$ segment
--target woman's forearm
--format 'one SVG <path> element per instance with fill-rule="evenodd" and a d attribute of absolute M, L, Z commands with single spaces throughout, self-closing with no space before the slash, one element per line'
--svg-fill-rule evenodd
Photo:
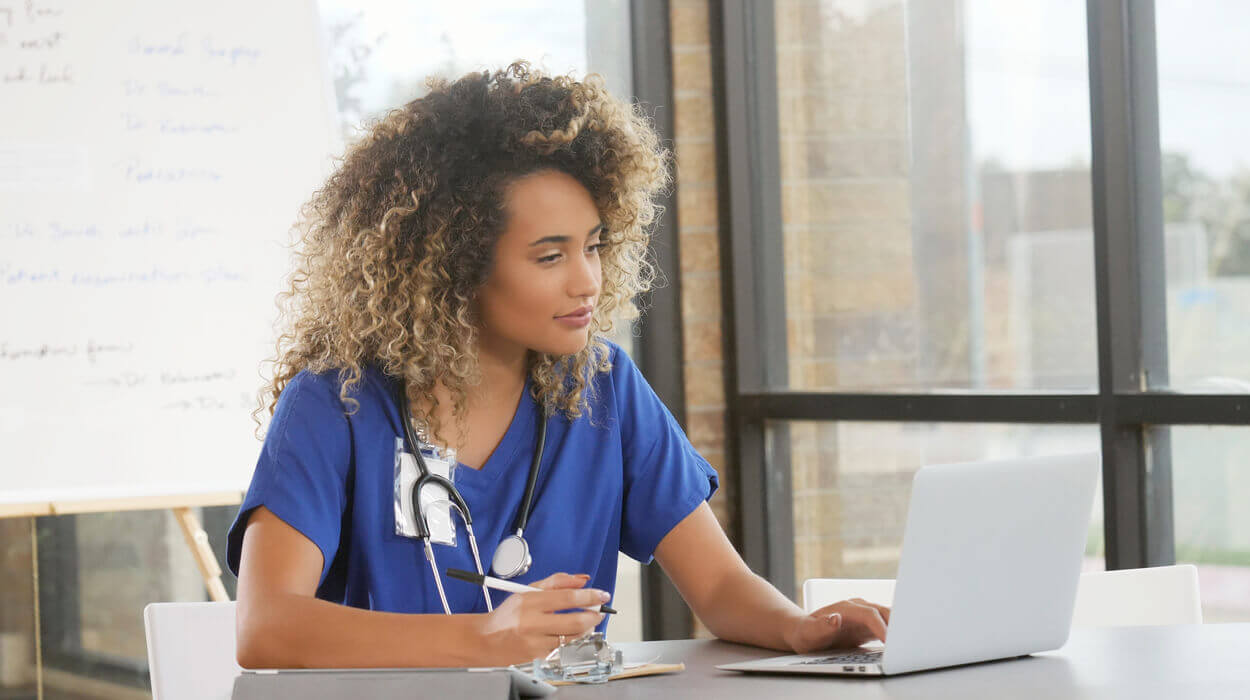
<path fill-rule="evenodd" d="M 707 628 L 720 639 L 785 651 L 793 649 L 786 637 L 787 633 L 805 613 L 763 578 L 744 568 L 733 575 L 726 577 L 717 587 L 704 609 L 695 611 Z"/>
<path fill-rule="evenodd" d="M 246 668 L 444 667 L 496 665 L 499 660 L 483 658 L 473 636 L 477 615 L 407 614 L 370 611 L 337 604 L 302 595 L 274 593 L 246 607 L 240 602 L 236 624 L 238 644 L 237 663 Z"/>

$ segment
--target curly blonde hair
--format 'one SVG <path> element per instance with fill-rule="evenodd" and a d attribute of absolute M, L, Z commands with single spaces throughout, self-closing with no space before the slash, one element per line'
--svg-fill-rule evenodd
<path fill-rule="evenodd" d="M 424 421 L 440 437 L 433 386 L 441 382 L 454 399 L 453 418 L 464 417 L 467 389 L 481 381 L 475 348 L 478 332 L 470 307 L 490 271 L 495 244 L 506 226 L 505 196 L 508 185 L 526 175 L 555 170 L 571 175 L 589 191 L 606 227 L 601 237 L 602 290 L 593 312 L 588 346 L 571 357 L 530 352 L 529 371 L 533 396 L 549 412 L 560 410 L 573 419 L 590 409 L 586 398 L 596 372 L 609 371 L 608 348 L 600 334 L 612 332 L 615 320 L 637 318 L 636 296 L 652 288 L 656 272 L 648 257 L 649 228 L 663 209 L 652 199 L 669 185 L 671 152 L 662 147 L 648 117 L 637 107 L 611 96 L 596 73 L 579 82 L 568 76 L 550 77 L 521 60 L 501 70 L 470 73 L 452 82 L 431 78 L 428 94 L 382 116 L 344 155 L 338 168 L 300 211 L 295 267 L 286 290 L 279 295 L 279 333 L 271 380 L 261 389 L 256 418 L 273 413 L 283 389 L 299 371 L 339 370 L 340 397 L 351 413 L 359 404 L 349 396 L 367 364 L 374 363 L 387 375 L 404 379 L 416 421 Z"/>

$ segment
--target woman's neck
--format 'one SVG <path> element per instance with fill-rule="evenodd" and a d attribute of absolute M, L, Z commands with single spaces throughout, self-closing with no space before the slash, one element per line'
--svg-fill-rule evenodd
<path fill-rule="evenodd" d="M 492 401 L 507 397 L 514 397 L 525 382 L 529 364 L 528 349 L 515 343 L 501 342 L 491 338 L 484 333 L 480 336 L 477 351 L 477 360 L 482 382 L 475 391 L 471 392 L 470 399 L 478 398 L 488 401 Z"/>
<path fill-rule="evenodd" d="M 477 433 L 488 434 L 500 424 L 510 422 L 523 392 L 528 368 L 528 352 L 523 350 L 519 353 L 501 353 L 487 346 L 479 346 L 477 356 L 481 381 L 477 385 L 466 387 L 464 415 L 457 417 L 454 413 L 454 400 L 449 389 L 440 382 L 436 382 L 432 392 L 439 405 L 433 410 L 438 423 L 442 442 L 459 450 L 467 449 Z M 470 453 L 466 452 L 464 456 L 472 461 Z M 479 455 L 481 463 L 486 457 Z"/>
<path fill-rule="evenodd" d="M 482 341 L 477 348 L 477 360 L 481 381 L 478 385 L 466 387 L 465 408 L 470 413 L 502 403 L 510 406 L 515 404 L 524 386 L 528 370 L 528 350 L 518 346 L 505 347 Z M 432 392 L 440 407 L 437 412 L 446 426 L 450 426 L 454 402 L 450 390 L 441 382 L 435 382 Z"/>

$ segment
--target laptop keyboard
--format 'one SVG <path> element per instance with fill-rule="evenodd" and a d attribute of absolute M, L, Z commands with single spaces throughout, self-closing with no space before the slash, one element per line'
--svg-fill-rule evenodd
<path fill-rule="evenodd" d="M 860 652 L 851 652 L 837 655 L 794 662 L 794 665 L 814 665 L 818 664 L 825 665 L 850 664 L 873 664 L 880 663 L 884 650 L 879 649 Z"/>

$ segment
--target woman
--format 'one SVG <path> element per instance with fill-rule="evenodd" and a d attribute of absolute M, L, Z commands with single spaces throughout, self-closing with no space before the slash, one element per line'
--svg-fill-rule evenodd
<path fill-rule="evenodd" d="M 807 615 L 744 565 L 706 505 L 718 481 L 624 352 L 603 338 L 617 319 L 635 317 L 634 297 L 651 287 L 646 231 L 659 213 L 651 198 L 668 183 L 668 155 L 643 117 L 607 93 L 600 79 L 549 78 L 520 61 L 503 70 L 430 85 L 431 93 L 383 117 L 345 156 L 341 166 L 305 208 L 302 247 L 285 304 L 287 318 L 265 404 L 273 414 L 251 486 L 229 535 L 228 563 L 238 575 L 238 660 L 244 667 L 469 666 L 506 665 L 544 656 L 566 638 L 608 625 L 596 608 L 612 596 L 618 550 L 644 562 L 657 558 L 695 613 L 720 638 L 783 650 L 808 651 L 884 638 L 888 608 L 848 600 Z M 455 486 L 467 502 L 483 563 L 515 528 L 532 462 L 538 454 L 536 485 L 525 531 L 533 566 L 514 579 L 544 590 L 509 595 L 491 591 L 490 608 L 482 588 L 450 578 L 437 582 L 421 541 L 396 533 L 396 451 L 403 446 L 405 408 L 425 443 L 455 449 Z M 438 570 L 476 568 L 460 527 L 457 547 L 433 546 Z"/>

